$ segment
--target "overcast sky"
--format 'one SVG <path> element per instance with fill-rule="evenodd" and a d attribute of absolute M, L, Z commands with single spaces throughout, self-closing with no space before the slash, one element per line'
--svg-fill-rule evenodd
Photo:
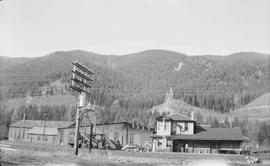
<path fill-rule="evenodd" d="M 0 54 L 5 56 L 18 57 L 24 56 L 29 57 L 43 56 L 56 51 L 65 50 L 81 49 L 103 54 L 115 54 L 119 55 L 151 49 L 163 49 L 172 50 L 192 55 L 214 54 L 225 55 L 241 51 L 253 51 L 265 53 L 270 53 L 270 0 L 2 0 L 0 4 L 1 19 L 0 20 L 0 50 Z"/>

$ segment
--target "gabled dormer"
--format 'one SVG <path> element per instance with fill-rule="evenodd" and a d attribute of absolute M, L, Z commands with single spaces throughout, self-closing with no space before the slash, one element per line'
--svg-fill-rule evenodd
<path fill-rule="evenodd" d="M 194 120 L 187 116 L 179 113 L 174 113 L 167 116 L 161 116 L 157 118 L 156 117 L 157 122 L 157 126 L 156 131 L 157 129 L 157 135 L 161 135 L 165 136 L 172 135 L 182 135 L 180 134 L 187 135 L 194 135 L 195 125 L 196 122 Z"/>

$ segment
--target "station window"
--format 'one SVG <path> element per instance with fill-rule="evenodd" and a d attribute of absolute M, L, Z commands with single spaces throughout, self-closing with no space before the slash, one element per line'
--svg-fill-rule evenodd
<path fill-rule="evenodd" d="M 38 135 L 37 140 L 38 141 L 40 141 L 40 135 Z"/>
<path fill-rule="evenodd" d="M 164 121 L 164 130 L 166 130 L 166 121 Z"/>
<path fill-rule="evenodd" d="M 160 130 L 160 122 L 157 122 L 157 130 Z"/>
<path fill-rule="evenodd" d="M 185 122 L 185 131 L 189 130 L 188 129 L 188 122 Z"/>
<path fill-rule="evenodd" d="M 18 139 L 22 138 L 21 137 L 21 128 L 18 133 Z"/>
<path fill-rule="evenodd" d="M 161 139 L 157 139 L 157 142 L 158 146 L 162 146 L 162 142 Z"/>
<path fill-rule="evenodd" d="M 44 136 L 44 140 L 47 141 L 48 141 L 48 136 Z"/>
<path fill-rule="evenodd" d="M 164 130 L 165 129 L 164 125 L 164 121 L 158 123 L 161 125 L 159 127 L 160 130 Z"/>

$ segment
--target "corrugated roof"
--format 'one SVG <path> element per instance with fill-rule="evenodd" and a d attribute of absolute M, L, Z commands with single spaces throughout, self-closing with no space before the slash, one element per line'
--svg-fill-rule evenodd
<path fill-rule="evenodd" d="M 23 127 L 28 128 L 39 127 L 43 127 L 44 125 L 44 120 L 20 120 L 22 121 L 18 121 L 10 125 L 12 127 Z M 65 127 L 66 127 L 72 124 L 72 122 L 64 121 L 46 121 L 46 127 L 58 128 Z"/>
<path fill-rule="evenodd" d="M 44 133 L 44 128 L 42 127 L 33 127 L 32 129 L 27 132 L 27 134 L 41 135 L 45 134 L 43 135 L 58 135 L 58 129 L 56 128 L 47 128 L 46 126 L 45 131 Z"/>
<path fill-rule="evenodd" d="M 168 136 L 173 139 L 188 140 L 222 140 L 239 141 L 243 141 L 245 140 L 244 136 L 243 136 L 240 128 L 214 128 L 204 127 L 200 127 L 200 130 L 198 131 L 193 135 L 183 135 L 185 134 L 180 135 L 176 135 Z M 160 137 L 162 136 L 154 135 L 152 136 L 155 137 Z"/>

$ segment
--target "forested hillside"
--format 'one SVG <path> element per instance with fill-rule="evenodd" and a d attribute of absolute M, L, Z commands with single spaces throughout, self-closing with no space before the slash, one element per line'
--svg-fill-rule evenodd
<path fill-rule="evenodd" d="M 228 56 L 188 56 L 175 52 L 160 50 L 149 50 L 141 52 L 122 56 L 106 56 L 84 51 L 57 52 L 43 57 L 35 58 L 13 58 L 1 57 L 1 96 L 2 100 L 6 98 L 14 98 L 26 96 L 27 94 L 36 95 L 41 95 L 42 90 L 41 87 L 47 85 L 56 80 L 60 80 L 64 85 L 65 91 L 68 91 L 68 85 L 71 74 L 72 62 L 75 60 L 81 61 L 91 68 L 97 73 L 94 76 L 93 90 L 96 97 L 91 98 L 97 102 L 103 102 L 98 98 L 103 98 L 102 94 L 107 94 L 126 99 L 146 97 L 148 101 L 150 98 L 155 104 L 162 102 L 162 96 L 171 86 L 175 93 L 175 98 L 184 97 L 184 101 L 200 107 L 204 107 L 222 112 L 226 112 L 233 107 L 238 107 L 246 104 L 263 93 L 269 91 L 268 80 L 269 82 L 269 55 L 254 53 L 239 53 Z M 50 89 L 50 93 L 55 93 Z"/>
<path fill-rule="evenodd" d="M 100 106 L 100 121 L 112 122 L 126 120 L 132 122 L 140 122 L 147 123 L 147 118 L 155 116 L 154 113 L 144 111 L 164 102 L 164 96 L 171 86 L 174 92 L 174 99 L 180 99 L 189 104 L 194 106 L 221 113 L 225 113 L 245 105 L 262 94 L 270 91 L 269 82 L 270 60 L 268 55 L 258 53 L 246 52 L 238 53 L 226 56 L 215 56 L 211 55 L 199 56 L 188 56 L 177 52 L 162 50 L 149 50 L 132 54 L 119 56 L 111 55 L 102 55 L 90 52 L 78 50 L 72 51 L 59 51 L 46 56 L 35 58 L 16 58 L 0 57 L 1 109 L 1 113 L 5 112 L 5 117 L 9 117 L 8 123 L 19 119 L 23 116 L 22 112 L 27 112 L 26 118 L 31 118 L 42 119 L 42 112 L 47 111 L 65 110 L 58 116 L 51 116 L 50 119 L 65 120 L 70 120 L 76 102 L 75 93 L 69 90 L 72 66 L 72 62 L 77 60 L 85 64 L 90 68 L 96 72 L 93 78 L 93 87 L 90 94 L 89 100 L 93 103 Z M 32 110 L 34 116 L 30 115 Z"/>

